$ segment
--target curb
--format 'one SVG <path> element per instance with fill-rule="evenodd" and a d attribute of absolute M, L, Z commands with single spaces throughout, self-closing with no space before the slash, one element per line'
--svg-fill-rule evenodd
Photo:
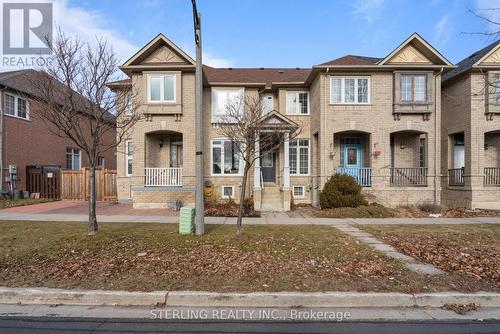
<path fill-rule="evenodd" d="M 223 293 L 196 291 L 171 291 L 138 292 L 97 290 L 68 290 L 44 288 L 14 288 L 0 287 L 0 304 L 23 304 L 32 305 L 43 304 L 123 306 L 212 307 L 280 307 L 285 308 L 296 307 L 440 307 L 445 304 L 459 304 L 476 303 L 483 307 L 500 307 L 500 294 L 496 293 L 480 292 L 471 294 L 447 292 L 439 293 L 408 294 L 404 293 L 316 292 L 311 293 L 289 292 L 283 292 L 267 293 L 263 292 L 247 293 Z"/>

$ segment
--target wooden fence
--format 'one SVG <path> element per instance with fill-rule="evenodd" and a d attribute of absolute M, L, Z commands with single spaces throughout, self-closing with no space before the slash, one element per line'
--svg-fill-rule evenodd
<path fill-rule="evenodd" d="M 87 200 L 89 196 L 90 182 L 90 175 L 88 167 L 81 170 L 65 170 L 61 171 L 61 199 Z M 96 168 L 96 199 L 99 201 L 111 201 L 117 199 L 116 174 L 116 171 Z"/>

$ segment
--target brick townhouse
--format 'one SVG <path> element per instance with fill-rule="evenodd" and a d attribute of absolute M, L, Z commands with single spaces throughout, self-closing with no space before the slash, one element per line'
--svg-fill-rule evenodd
<path fill-rule="evenodd" d="M 445 74 L 443 78 L 442 151 L 443 194 L 442 199 L 443 203 L 449 206 L 456 206 L 472 208 L 487 208 L 500 209 L 500 42 L 496 41 L 459 62 L 457 68 Z"/>
<path fill-rule="evenodd" d="M 349 55 L 307 68 L 216 68 L 204 66 L 205 191 L 221 198 L 238 198 L 243 166 L 234 149 L 234 143 L 221 136 L 217 125 L 227 101 L 235 97 L 260 96 L 266 113 L 263 122 L 282 124 L 284 139 L 295 124 L 301 124 L 301 133 L 274 152 L 266 152 L 255 165 L 250 176 L 249 195 L 253 196 L 255 208 L 259 210 L 289 210 L 292 202 L 318 204 L 319 192 L 328 178 L 335 173 L 348 173 L 356 179 L 369 199 L 391 206 L 421 203 L 441 203 L 441 79 L 443 74 L 455 67 L 419 35 L 414 33 L 385 57 L 378 58 Z M 124 63 L 121 69 L 130 78 L 109 84 L 110 88 L 129 90 L 134 99 L 123 103 L 133 103 L 144 117 L 132 130 L 128 139 L 117 151 L 118 199 L 132 201 L 135 207 L 164 207 L 170 200 L 180 200 L 185 204 L 194 204 L 195 164 L 195 100 L 195 61 L 161 33 Z"/>
<path fill-rule="evenodd" d="M 46 123 L 36 117 L 36 108 L 44 107 L 31 98 L 28 92 L 33 91 L 30 87 L 30 79 L 27 77 L 33 74 L 34 70 L 20 70 L 0 73 L 0 101 L 1 111 L 3 140 L 1 149 L 3 164 L 3 175 L 2 179 L 4 187 L 9 186 L 5 179 L 8 175 L 8 165 L 17 165 L 17 172 L 16 189 L 27 190 L 27 180 L 26 171 L 29 166 L 42 167 L 46 170 L 57 171 L 62 168 L 76 170 L 88 165 L 87 159 L 81 150 L 69 139 L 59 137 L 53 134 Z M 115 153 L 111 150 L 101 157 L 100 162 L 103 167 L 110 169 L 116 169 L 116 160 Z M 105 140 L 114 141 L 115 137 L 111 135 Z"/>

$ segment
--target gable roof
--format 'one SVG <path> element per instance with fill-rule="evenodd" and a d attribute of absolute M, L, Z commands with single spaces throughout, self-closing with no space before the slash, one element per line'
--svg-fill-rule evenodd
<path fill-rule="evenodd" d="M 126 68 L 130 66 L 137 65 L 143 60 L 145 59 L 155 51 L 161 46 L 164 45 L 168 47 L 173 51 L 182 59 L 189 65 L 194 66 L 195 62 L 190 56 L 181 49 L 174 43 L 161 33 L 160 33 L 125 62 L 120 68 Z"/>
<path fill-rule="evenodd" d="M 411 35 L 402 43 L 395 49 L 379 62 L 379 65 L 384 65 L 394 56 L 400 51 L 408 45 L 412 44 L 414 46 L 421 52 L 425 54 L 423 55 L 433 62 L 433 64 L 443 65 L 452 66 L 453 64 L 442 55 L 431 45 L 416 32 Z"/>
<path fill-rule="evenodd" d="M 299 128 L 299 125 L 295 122 L 284 115 L 280 113 L 275 110 L 273 110 L 260 118 L 259 122 L 261 126 L 266 127 L 270 129 L 289 129 L 294 130 Z"/>
<path fill-rule="evenodd" d="M 447 81 L 464 73 L 468 71 L 478 64 L 490 54 L 500 46 L 500 40 L 497 40 L 480 50 L 475 52 L 469 56 L 465 58 L 458 63 L 456 68 L 448 72 L 443 75 L 443 82 Z"/>
<path fill-rule="evenodd" d="M 205 78 L 210 85 L 223 84 L 252 84 L 258 86 L 264 86 L 269 87 L 275 84 L 303 84 L 310 73 L 312 69 L 294 68 L 216 68 L 204 65 L 203 69 Z"/>
<path fill-rule="evenodd" d="M 347 55 L 342 57 L 334 59 L 324 63 L 318 65 L 372 65 L 376 65 L 382 58 L 371 57 L 352 55 Z"/>

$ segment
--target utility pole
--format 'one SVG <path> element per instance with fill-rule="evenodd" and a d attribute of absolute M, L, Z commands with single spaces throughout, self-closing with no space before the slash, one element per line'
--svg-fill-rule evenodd
<path fill-rule="evenodd" d="M 204 159 L 203 152 L 204 148 L 203 127 L 203 105 L 202 100 L 203 96 L 202 87 L 202 52 L 201 29 L 201 15 L 198 11 L 196 5 L 196 0 L 192 0 L 194 26 L 196 49 L 196 62 L 195 85 L 195 116 L 196 138 L 196 179 L 195 202 L 195 233 L 199 236 L 204 234 L 204 197 L 203 193 L 204 183 Z"/>

